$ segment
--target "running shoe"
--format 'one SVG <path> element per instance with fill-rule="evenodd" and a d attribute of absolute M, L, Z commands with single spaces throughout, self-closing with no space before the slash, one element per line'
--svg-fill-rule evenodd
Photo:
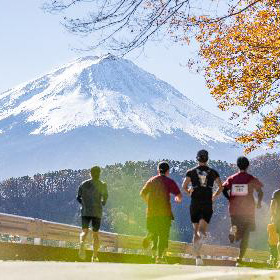
<path fill-rule="evenodd" d="M 78 254 L 80 259 L 85 260 L 86 256 L 86 254 L 85 247 L 83 243 L 80 243 L 79 253 Z"/>
<path fill-rule="evenodd" d="M 202 236 L 195 242 L 193 242 L 193 244 L 195 252 L 199 252 L 199 251 L 201 248 L 203 244 L 203 240 Z"/>
<path fill-rule="evenodd" d="M 196 266 L 203 266 L 203 261 L 201 257 L 199 256 L 197 257 L 196 258 Z"/>

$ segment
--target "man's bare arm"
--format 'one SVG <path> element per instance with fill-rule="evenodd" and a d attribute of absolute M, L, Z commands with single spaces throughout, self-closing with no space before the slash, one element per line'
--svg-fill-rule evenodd
<path fill-rule="evenodd" d="M 147 194 L 144 193 L 143 188 L 140 192 L 140 195 L 143 200 L 147 203 L 148 203 L 148 199 Z"/>
<path fill-rule="evenodd" d="M 181 203 L 182 201 L 182 194 L 181 193 L 177 195 L 176 195 L 174 200 L 175 200 L 176 203 Z"/>
<path fill-rule="evenodd" d="M 258 197 L 257 208 L 261 208 L 262 205 L 261 205 L 263 197 L 263 193 L 262 189 L 258 189 L 260 190 L 257 190 L 258 194 Z"/>
<path fill-rule="evenodd" d="M 218 190 L 213 194 L 212 199 L 213 201 L 222 193 L 224 188 L 223 189 L 222 183 L 219 177 L 215 180 L 215 181 L 218 186 Z"/>
<path fill-rule="evenodd" d="M 190 185 L 191 179 L 190 177 L 186 177 L 184 180 L 182 187 L 185 192 L 189 195 L 191 195 L 192 191 L 193 190 L 188 188 L 189 183 Z"/>

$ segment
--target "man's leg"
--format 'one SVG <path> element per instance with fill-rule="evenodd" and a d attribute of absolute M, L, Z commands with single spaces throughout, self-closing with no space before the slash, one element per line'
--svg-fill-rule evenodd
<path fill-rule="evenodd" d="M 208 225 L 209 224 L 213 213 L 212 204 L 206 204 L 208 205 L 203 205 L 200 207 L 199 218 L 198 227 L 197 232 L 198 230 L 197 236 L 198 234 L 199 238 L 197 242 L 196 253 L 197 254 L 196 259 L 196 265 L 200 266 L 203 265 L 203 262 L 200 255 L 200 251 L 203 244 L 203 238 L 205 238 L 207 233 Z"/>
<path fill-rule="evenodd" d="M 238 242 L 240 239 L 240 251 L 239 256 L 237 260 L 237 266 L 242 265 L 242 259 L 243 259 L 247 249 L 249 241 L 250 233 L 250 232 L 255 230 L 255 221 L 253 217 L 249 217 L 237 216 L 236 219 L 235 223 L 237 228 L 236 239 Z"/>
<path fill-rule="evenodd" d="M 88 234 L 88 228 L 83 228 L 81 233 L 80 234 L 80 243 L 84 243 Z"/>
<path fill-rule="evenodd" d="M 198 205 L 191 204 L 190 208 L 190 212 L 191 220 L 193 227 L 193 244 L 194 254 L 197 258 L 198 256 L 200 257 L 199 253 L 197 249 L 199 249 L 200 244 L 199 244 L 201 237 L 199 230 L 199 222 L 201 215 L 201 207 L 196 206 Z"/>
<path fill-rule="evenodd" d="M 153 217 L 147 217 L 146 224 L 147 230 L 147 234 L 144 238 L 142 242 L 142 245 L 144 249 L 148 249 L 152 242 L 152 249 L 151 247 L 152 253 L 152 261 L 153 263 L 156 258 L 157 254 L 158 242 L 158 237 L 155 233 L 155 231 L 157 227 L 156 223 L 156 219 Z"/>
<path fill-rule="evenodd" d="M 169 217 L 159 217 L 158 222 L 158 232 L 157 230 L 158 238 L 158 256 L 156 260 L 156 263 L 166 263 L 166 259 L 164 257 L 164 253 L 165 251 L 168 247 L 168 243 L 170 230 L 171 224 L 171 218 Z"/>
<path fill-rule="evenodd" d="M 246 252 L 246 248 L 247 250 L 250 234 L 250 232 L 247 228 L 243 233 L 241 237 L 240 248 L 239 260 L 242 261 L 243 258 Z"/>
<path fill-rule="evenodd" d="M 212 206 L 210 203 L 209 205 L 205 205 L 201 207 L 201 211 L 199 216 L 198 231 L 201 238 L 206 237 L 208 227 L 208 223 L 209 225 L 213 213 Z"/>
<path fill-rule="evenodd" d="M 92 261 L 98 261 L 98 259 L 97 255 L 100 247 L 99 234 L 98 232 L 93 232 L 93 256 Z"/>
<path fill-rule="evenodd" d="M 193 223 L 193 231 L 194 229 L 193 236 L 193 244 L 194 252 L 196 257 L 199 256 L 200 256 L 198 251 L 199 244 L 201 237 L 199 230 L 199 223 Z"/>
<path fill-rule="evenodd" d="M 199 230 L 201 236 L 204 235 L 202 236 L 206 236 L 208 225 L 208 224 L 204 219 L 200 219 L 198 226 L 198 230 Z"/>
<path fill-rule="evenodd" d="M 150 246 L 152 241 L 153 245 L 152 245 L 154 248 L 155 239 L 154 235 L 155 227 L 154 223 L 155 223 L 154 219 L 150 217 L 148 217 L 146 222 L 147 232 L 147 233 L 142 242 L 142 246 L 144 249 L 148 249 Z"/>
<path fill-rule="evenodd" d="M 230 216 L 231 222 L 231 226 L 229 232 L 228 238 L 229 238 L 230 243 L 233 243 L 240 240 L 240 236 L 239 238 L 240 232 L 240 226 L 241 226 L 240 222 L 240 218 L 237 216 Z"/>
<path fill-rule="evenodd" d="M 208 226 L 209 223 L 213 214 L 212 205 L 203 205 L 205 206 L 201 207 L 199 215 L 199 221 L 197 227 L 196 225 L 197 231 L 198 241 L 199 246 L 197 247 L 198 251 L 198 255 L 200 256 L 200 251 L 204 237 L 206 237 Z"/>
<path fill-rule="evenodd" d="M 84 260 L 86 257 L 85 246 L 85 242 L 88 232 L 89 224 L 90 220 L 89 217 L 83 216 L 82 217 L 82 232 L 80 234 L 80 244 L 79 255 L 80 259 Z"/>
<path fill-rule="evenodd" d="M 270 257 L 269 262 L 270 260 L 270 265 L 274 267 L 277 265 L 278 255 L 277 249 L 277 245 L 271 245 L 269 244 Z"/>
<path fill-rule="evenodd" d="M 171 218 L 169 217 L 162 217 L 161 220 L 161 225 L 159 229 L 159 237 L 158 250 L 158 254 L 159 258 L 162 258 L 165 250 L 168 248 L 168 243 L 170 231 L 171 223 Z"/>
<path fill-rule="evenodd" d="M 85 242 L 88 232 L 88 228 L 83 228 L 81 233 L 80 234 L 80 243 L 79 256 L 83 261 L 86 257 L 85 246 Z"/>
<path fill-rule="evenodd" d="M 203 260 L 202 262 L 200 251 L 203 244 L 203 238 L 206 237 L 207 230 L 208 226 L 208 224 L 204 219 L 200 219 L 198 224 L 194 224 L 194 233 L 195 231 L 194 238 L 194 250 L 196 257 L 196 265 L 201 266 L 199 265 L 203 265 Z"/>
<path fill-rule="evenodd" d="M 193 227 L 194 231 L 193 236 L 193 248 L 194 254 L 196 258 L 196 265 L 199 266 L 203 265 L 203 262 L 201 258 L 200 251 L 202 244 L 202 235 L 199 230 L 199 223 L 193 223 Z"/>
<path fill-rule="evenodd" d="M 157 258 L 159 253 L 158 252 L 159 248 L 158 250 L 159 244 L 159 236 L 157 232 L 154 232 L 152 235 L 152 256 L 155 260 Z"/>
<path fill-rule="evenodd" d="M 93 253 L 91 261 L 94 262 L 98 262 L 99 260 L 97 255 L 100 247 L 99 235 L 99 231 L 101 223 L 101 219 L 96 217 L 92 217 L 92 228 L 93 246 Z"/>
<path fill-rule="evenodd" d="M 203 213 L 203 207 L 200 205 L 195 204 L 191 204 L 190 209 L 191 223 L 192 221 L 193 227 L 193 231 L 194 229 L 193 236 L 193 251 L 196 258 L 196 265 L 203 265 L 203 263 L 200 254 L 200 249 L 202 245 L 202 233 L 200 233 L 200 220 L 202 219 Z"/>

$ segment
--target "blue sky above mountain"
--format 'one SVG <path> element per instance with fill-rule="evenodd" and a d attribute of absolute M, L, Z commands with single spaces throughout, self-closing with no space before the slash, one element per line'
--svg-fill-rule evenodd
<path fill-rule="evenodd" d="M 85 55 L 94 55 L 104 53 L 103 49 L 83 53 L 75 51 L 75 49 L 84 49 L 94 38 L 90 37 L 86 38 L 84 37 L 74 36 L 66 32 L 60 22 L 60 15 L 46 14 L 40 9 L 45 0 L 30 0 L 28 1 L 6 1 L 2 3 L 0 14 L 0 23 L 3 28 L 0 31 L 1 38 L 0 57 L 1 62 L 0 73 L 1 80 L 0 89 L 0 93 L 14 87 L 18 84 L 27 80 L 31 80 L 46 73 L 53 68 Z M 209 94 L 204 82 L 204 78 L 200 75 L 189 72 L 188 68 L 184 66 L 189 58 L 195 56 L 195 47 L 175 45 L 168 40 L 162 40 L 164 41 L 148 44 L 145 49 L 138 50 L 127 57 L 142 68 L 170 84 L 196 103 L 224 119 L 227 119 L 228 114 L 219 110 L 213 99 Z"/>

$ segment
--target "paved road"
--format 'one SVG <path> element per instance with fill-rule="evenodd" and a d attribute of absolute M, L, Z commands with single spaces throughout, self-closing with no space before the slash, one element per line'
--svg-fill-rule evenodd
<path fill-rule="evenodd" d="M 243 268 L 210 266 L 198 267 L 187 265 L 146 265 L 103 263 L 74 263 L 52 262 L 43 262 L 3 261 L 0 264 L 0 279 L 3 280 L 96 280 L 142 280 L 146 279 L 159 280 L 187 280 L 192 279 L 215 280 L 213 279 L 226 280 L 260 280 L 258 279 L 276 280 L 280 279 L 280 271 L 272 270 L 263 270 L 247 268 Z"/>

